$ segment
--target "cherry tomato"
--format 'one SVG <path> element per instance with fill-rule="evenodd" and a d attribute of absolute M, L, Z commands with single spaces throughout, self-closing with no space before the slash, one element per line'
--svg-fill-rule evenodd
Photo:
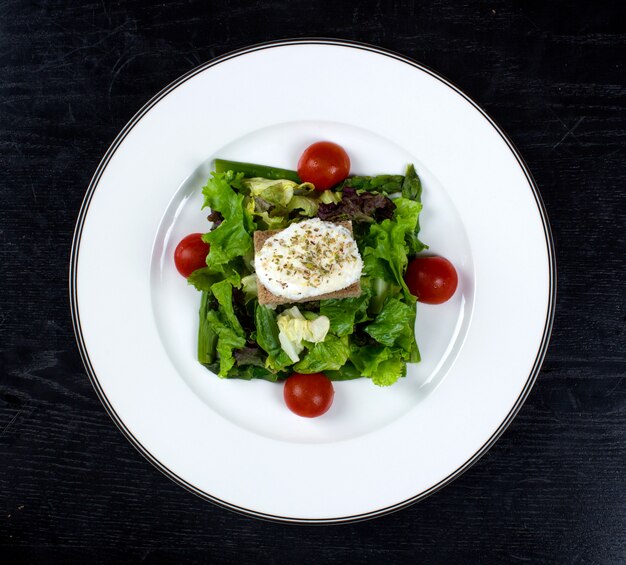
<path fill-rule="evenodd" d="M 307 148 L 299 159 L 297 170 L 298 174 L 303 182 L 309 182 L 314 184 L 316 189 L 320 191 L 329 189 L 345 179 L 348 175 L 350 170 L 350 160 L 346 151 L 340 145 L 327 141 L 323 141 L 314 143 Z"/>
<path fill-rule="evenodd" d="M 174 259 L 176 267 L 180 274 L 186 278 L 195 270 L 206 266 L 206 258 L 209 252 L 210 246 L 201 239 L 202 233 L 194 233 L 183 238 L 177 246 L 174 253 Z"/>
<path fill-rule="evenodd" d="M 311 418 L 319 416 L 327 412 L 332 404 L 334 395 L 334 389 L 331 381 L 323 373 L 303 374 L 295 373 L 285 380 L 284 391 L 284 398 L 287 406 L 291 411 L 300 416 Z"/>
<path fill-rule="evenodd" d="M 405 280 L 410 291 L 421 302 L 429 304 L 440 304 L 450 299 L 455 293 L 458 283 L 457 273 L 451 262 L 442 257 L 417 257 L 409 263 L 405 276 Z"/>

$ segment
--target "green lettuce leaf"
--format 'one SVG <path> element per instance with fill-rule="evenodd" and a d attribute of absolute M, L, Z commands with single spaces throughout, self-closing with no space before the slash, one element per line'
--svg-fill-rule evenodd
<path fill-rule="evenodd" d="M 354 324 L 367 320 L 367 310 L 370 298 L 370 291 L 369 284 L 364 280 L 361 281 L 362 293 L 359 297 L 354 297 L 342 299 L 332 299 L 320 301 L 320 314 L 329 318 L 330 324 L 330 332 L 339 337 L 351 334 L 354 328 Z"/>
<path fill-rule="evenodd" d="M 202 208 L 210 207 L 211 210 L 220 212 L 224 218 L 231 218 L 237 216 L 241 209 L 241 201 L 236 197 L 240 195 L 235 189 L 240 189 L 243 176 L 240 174 L 236 174 L 231 171 L 223 173 L 218 173 L 212 172 L 205 185 L 202 190 L 204 201 Z"/>
<path fill-rule="evenodd" d="M 298 211 L 300 216 L 314 217 L 317 213 L 318 209 L 318 201 L 312 197 L 301 195 L 294 195 L 286 207 L 288 212 Z"/>
<path fill-rule="evenodd" d="M 204 267 L 196 270 L 187 278 L 187 282 L 195 287 L 198 291 L 209 291 L 214 283 L 224 280 L 236 287 L 239 287 L 241 283 L 241 278 L 239 271 L 243 271 L 242 265 L 244 262 L 235 260 L 229 264 L 223 265 L 218 273 L 208 267 Z"/>
<path fill-rule="evenodd" d="M 205 267 L 193 271 L 187 279 L 188 284 L 193 285 L 197 290 L 205 292 L 210 290 L 212 285 L 223 279 L 222 275 L 212 272 L 209 268 Z"/>
<path fill-rule="evenodd" d="M 379 386 L 389 386 L 395 383 L 400 378 L 406 376 L 406 363 L 400 358 L 395 355 L 392 350 L 386 349 L 384 353 L 389 355 L 386 359 L 381 359 L 382 355 L 378 359 L 374 369 L 366 369 L 364 376 L 370 377 L 374 383 Z"/>
<path fill-rule="evenodd" d="M 407 245 L 405 241 L 405 226 L 395 221 L 386 220 L 381 223 L 371 225 L 365 248 L 363 254 L 364 270 L 367 275 L 373 278 L 380 278 L 401 288 L 407 300 L 411 301 L 411 295 L 404 280 L 404 273 L 408 264 Z"/>
<path fill-rule="evenodd" d="M 287 226 L 292 220 L 291 212 L 298 211 L 300 216 L 315 216 L 318 206 L 317 201 L 319 197 L 312 184 L 308 183 L 298 184 L 292 181 L 283 179 L 276 180 L 261 178 L 249 178 L 241 181 L 243 187 L 250 192 L 246 200 L 246 208 L 249 213 L 261 221 L 261 227 L 265 229 L 281 229 Z"/>
<path fill-rule="evenodd" d="M 256 339 L 258 344 L 268 355 L 266 363 L 266 367 L 273 372 L 277 372 L 282 370 L 293 363 L 282 349 L 279 339 L 279 329 L 276 320 L 276 313 L 268 307 L 256 303 L 255 313 Z"/>
<path fill-rule="evenodd" d="M 400 378 L 406 375 L 406 364 L 404 358 L 406 355 L 402 351 L 384 346 L 364 347 L 360 347 L 352 345 L 350 351 L 350 360 L 358 371 L 365 377 L 370 378 L 377 386 L 389 386 L 393 384 Z"/>
<path fill-rule="evenodd" d="M 396 207 L 394 214 L 394 220 L 405 230 L 405 238 L 408 248 L 408 255 L 413 256 L 427 248 L 428 247 L 419 240 L 418 235 L 420 229 L 419 222 L 419 215 L 422 209 L 422 203 L 401 197 L 394 200 Z"/>
<path fill-rule="evenodd" d="M 408 258 L 427 247 L 416 237 L 419 230 L 419 215 L 422 208 L 422 203 L 402 197 L 394 200 L 395 208 L 392 219 L 388 219 L 376 224 L 371 225 L 365 240 L 365 245 L 363 250 L 364 270 L 366 274 L 374 279 L 380 279 L 401 288 L 407 303 L 414 301 L 404 280 L 404 276 L 408 262 Z M 380 302 L 376 300 L 376 306 L 380 307 Z"/>
<path fill-rule="evenodd" d="M 292 181 L 283 179 L 275 180 L 263 178 L 246 178 L 241 181 L 242 187 L 249 193 L 245 200 L 245 207 L 250 216 L 255 218 L 260 228 L 271 230 L 284 228 L 300 217 L 313 217 L 317 214 L 320 203 L 336 202 L 341 200 L 341 194 L 329 191 L 317 192 L 311 183 L 304 183 L 298 184 Z"/>
<path fill-rule="evenodd" d="M 249 178 L 242 181 L 242 185 L 249 190 L 252 197 L 259 197 L 271 204 L 282 206 L 286 206 L 294 195 L 294 188 L 298 186 L 295 182 L 287 180 L 276 180 L 261 178 Z"/>
<path fill-rule="evenodd" d="M 415 319 L 415 306 L 410 306 L 399 300 L 391 298 L 386 301 L 382 310 L 376 318 L 374 322 L 370 324 L 365 328 L 365 332 L 382 344 L 391 347 L 395 345 L 400 337 L 405 333 L 407 329 L 412 330 L 410 323 Z"/>
<path fill-rule="evenodd" d="M 288 375 L 282 375 L 278 373 L 274 373 L 264 367 L 260 367 L 255 365 L 247 365 L 233 368 L 228 376 L 230 378 L 236 378 L 246 380 L 259 379 L 276 382 L 281 378 L 283 378 Z"/>
<path fill-rule="evenodd" d="M 247 212 L 256 220 L 259 229 L 266 230 L 276 230 L 286 228 L 289 222 L 288 210 L 284 207 L 274 205 L 258 197 L 249 197 L 245 205 Z"/>
<path fill-rule="evenodd" d="M 339 370 L 326 370 L 324 374 L 332 381 L 339 381 L 352 380 L 357 379 L 362 377 L 361 372 L 356 368 L 352 362 L 348 360 Z"/>
<path fill-rule="evenodd" d="M 210 245 L 210 251 L 207 257 L 207 265 L 211 273 L 223 273 L 226 265 L 234 259 L 240 257 L 244 257 L 252 254 L 252 238 L 251 234 L 255 228 L 252 218 L 243 205 L 244 196 L 234 191 L 232 187 L 241 185 L 242 174 L 235 175 L 231 170 L 225 173 L 213 173 L 203 188 L 204 206 L 221 213 L 224 219 L 220 225 L 212 231 L 203 235 L 203 240 Z"/>
<path fill-rule="evenodd" d="M 402 186 L 402 194 L 403 200 L 419 204 L 419 208 L 413 213 L 415 217 L 410 217 L 410 214 L 400 211 L 399 214 L 404 215 L 409 223 L 406 234 L 406 240 L 409 247 L 409 255 L 413 256 L 429 247 L 419 240 L 418 235 L 420 230 L 419 219 L 419 213 L 422 207 L 421 203 L 422 185 L 413 165 L 411 164 L 407 166 L 406 174 Z"/>
<path fill-rule="evenodd" d="M 372 296 L 368 308 L 368 314 L 373 317 L 374 317 L 380 313 L 387 298 L 395 298 L 403 296 L 401 287 L 389 282 L 382 278 L 376 278 L 371 280 L 371 292 Z"/>
<path fill-rule="evenodd" d="M 222 281 L 215 284 L 210 288 L 220 306 L 220 310 L 224 315 L 229 324 L 238 335 L 245 337 L 244 331 L 234 311 L 232 295 L 233 287 L 228 281 Z"/>
<path fill-rule="evenodd" d="M 219 371 L 218 376 L 223 378 L 227 377 L 230 370 L 235 363 L 233 355 L 233 350 L 245 347 L 246 339 L 240 336 L 231 328 L 223 320 L 216 311 L 210 311 L 207 315 L 207 319 L 218 336 L 217 351 L 219 358 Z"/>
<path fill-rule="evenodd" d="M 246 343 L 245 333 L 234 312 L 232 300 L 232 285 L 226 281 L 221 281 L 211 286 L 211 291 L 217 302 L 219 308 L 206 311 L 206 318 L 212 329 L 217 335 L 217 351 L 219 358 L 219 377 L 226 377 L 235 363 L 235 359 L 233 355 L 233 350 L 243 348 Z"/>
<path fill-rule="evenodd" d="M 258 289 L 257 278 L 255 274 L 251 274 L 246 276 L 241 279 L 242 289 L 244 293 L 245 304 L 258 297 Z"/>
<path fill-rule="evenodd" d="M 350 350 L 347 336 L 341 337 L 337 337 L 329 334 L 324 341 L 313 345 L 309 350 L 305 357 L 294 366 L 295 371 L 306 374 L 319 372 L 329 370 L 339 370 L 347 361 Z"/>
<path fill-rule="evenodd" d="M 390 347 L 396 346 L 400 348 L 409 355 L 407 360 L 413 362 L 419 361 L 419 353 L 415 339 L 414 329 L 416 313 L 415 304 L 409 305 L 397 299 L 389 298 L 386 301 L 382 310 L 376 318 L 374 322 L 368 325 L 365 330 L 370 336 L 383 345 Z"/>

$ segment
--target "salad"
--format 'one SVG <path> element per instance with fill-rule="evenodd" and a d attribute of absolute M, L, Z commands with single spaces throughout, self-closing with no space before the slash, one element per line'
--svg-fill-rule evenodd
<path fill-rule="evenodd" d="M 417 300 L 431 304 L 443 303 L 455 293 L 458 279 L 453 265 L 443 257 L 419 256 L 427 247 L 419 238 L 422 185 L 413 165 L 408 165 L 404 175 L 350 176 L 350 158 L 343 148 L 332 142 L 317 142 L 306 149 L 294 170 L 216 159 L 214 171 L 203 188 L 204 208 L 210 209 L 208 232 L 187 235 L 176 247 L 174 258 L 178 271 L 201 293 L 197 350 L 199 362 L 221 378 L 258 379 L 284 383 L 284 395 L 287 406 L 300 416 L 319 416 L 330 408 L 334 393 L 332 382 L 368 377 L 377 386 L 390 386 L 406 375 L 407 364 L 421 361 L 414 333 Z"/>

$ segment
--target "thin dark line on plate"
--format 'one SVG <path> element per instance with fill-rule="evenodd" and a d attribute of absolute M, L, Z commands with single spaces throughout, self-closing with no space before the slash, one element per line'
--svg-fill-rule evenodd
<path fill-rule="evenodd" d="M 135 448 L 158 469 L 175 482 L 193 494 L 237 513 L 276 522 L 299 524 L 346 524 L 373 518 L 397 511 L 419 501 L 436 492 L 457 478 L 479 460 L 499 438 L 520 410 L 535 382 L 546 353 L 553 324 L 556 294 L 556 263 L 553 238 L 544 204 L 535 181 L 524 160 L 510 138 L 482 108 L 455 85 L 433 70 L 402 55 L 389 50 L 358 42 L 325 38 L 307 38 L 303 39 L 287 39 L 254 45 L 230 52 L 205 63 L 181 76 L 150 99 L 125 126 L 108 149 L 97 168 L 89 185 L 78 215 L 71 249 L 69 287 L 72 322 L 82 361 L 96 393 L 115 424 Z M 216 65 L 242 55 L 271 48 L 296 45 L 322 45 L 347 47 L 380 54 L 410 65 L 428 74 L 451 88 L 473 106 L 492 126 L 505 142 L 515 157 L 530 186 L 541 217 L 548 254 L 549 268 L 549 291 L 545 325 L 540 345 L 531 371 L 523 389 L 507 416 L 498 428 L 473 456 L 460 467 L 430 488 L 402 502 L 364 514 L 331 518 L 308 519 L 279 516 L 260 512 L 228 503 L 198 489 L 167 468 L 142 445 L 127 428 L 109 401 L 92 366 L 82 332 L 77 296 L 78 259 L 84 222 L 99 182 L 109 162 L 127 135 L 148 111 L 173 90 L 198 74 Z"/>

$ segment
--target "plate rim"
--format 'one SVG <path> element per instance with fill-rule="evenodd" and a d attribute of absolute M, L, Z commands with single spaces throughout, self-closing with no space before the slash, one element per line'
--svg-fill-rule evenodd
<path fill-rule="evenodd" d="M 89 183 L 78 214 L 72 241 L 69 268 L 69 293 L 72 324 L 81 360 L 97 396 L 114 423 L 135 449 L 168 478 L 196 496 L 239 514 L 273 522 L 296 524 L 325 524 L 352 523 L 375 518 L 403 509 L 437 492 L 459 477 L 479 460 L 498 440 L 521 409 L 536 380 L 546 355 L 552 330 L 556 304 L 557 276 L 554 241 L 545 206 L 537 185 L 525 161 L 511 139 L 485 110 L 462 90 L 442 75 L 411 58 L 389 49 L 362 42 L 324 37 L 304 37 L 283 39 L 258 43 L 234 50 L 209 60 L 181 75 L 149 99 L 132 117 L 115 138 L 100 161 Z M 199 489 L 169 469 L 147 450 L 126 426 L 107 397 L 92 366 L 82 333 L 77 296 L 77 267 L 82 231 L 92 198 L 98 186 L 100 179 L 113 155 L 133 128 L 154 105 L 183 83 L 211 67 L 236 57 L 267 49 L 294 45 L 325 45 L 355 49 L 386 56 L 409 65 L 430 75 L 459 94 L 485 118 L 502 138 L 517 161 L 529 184 L 542 221 L 548 257 L 549 294 L 543 333 L 532 368 L 523 388 L 511 409 L 500 425 L 478 450 L 463 464 L 430 488 L 403 501 L 383 508 L 360 514 L 328 518 L 297 518 L 274 515 L 250 509 L 227 502 Z"/>

